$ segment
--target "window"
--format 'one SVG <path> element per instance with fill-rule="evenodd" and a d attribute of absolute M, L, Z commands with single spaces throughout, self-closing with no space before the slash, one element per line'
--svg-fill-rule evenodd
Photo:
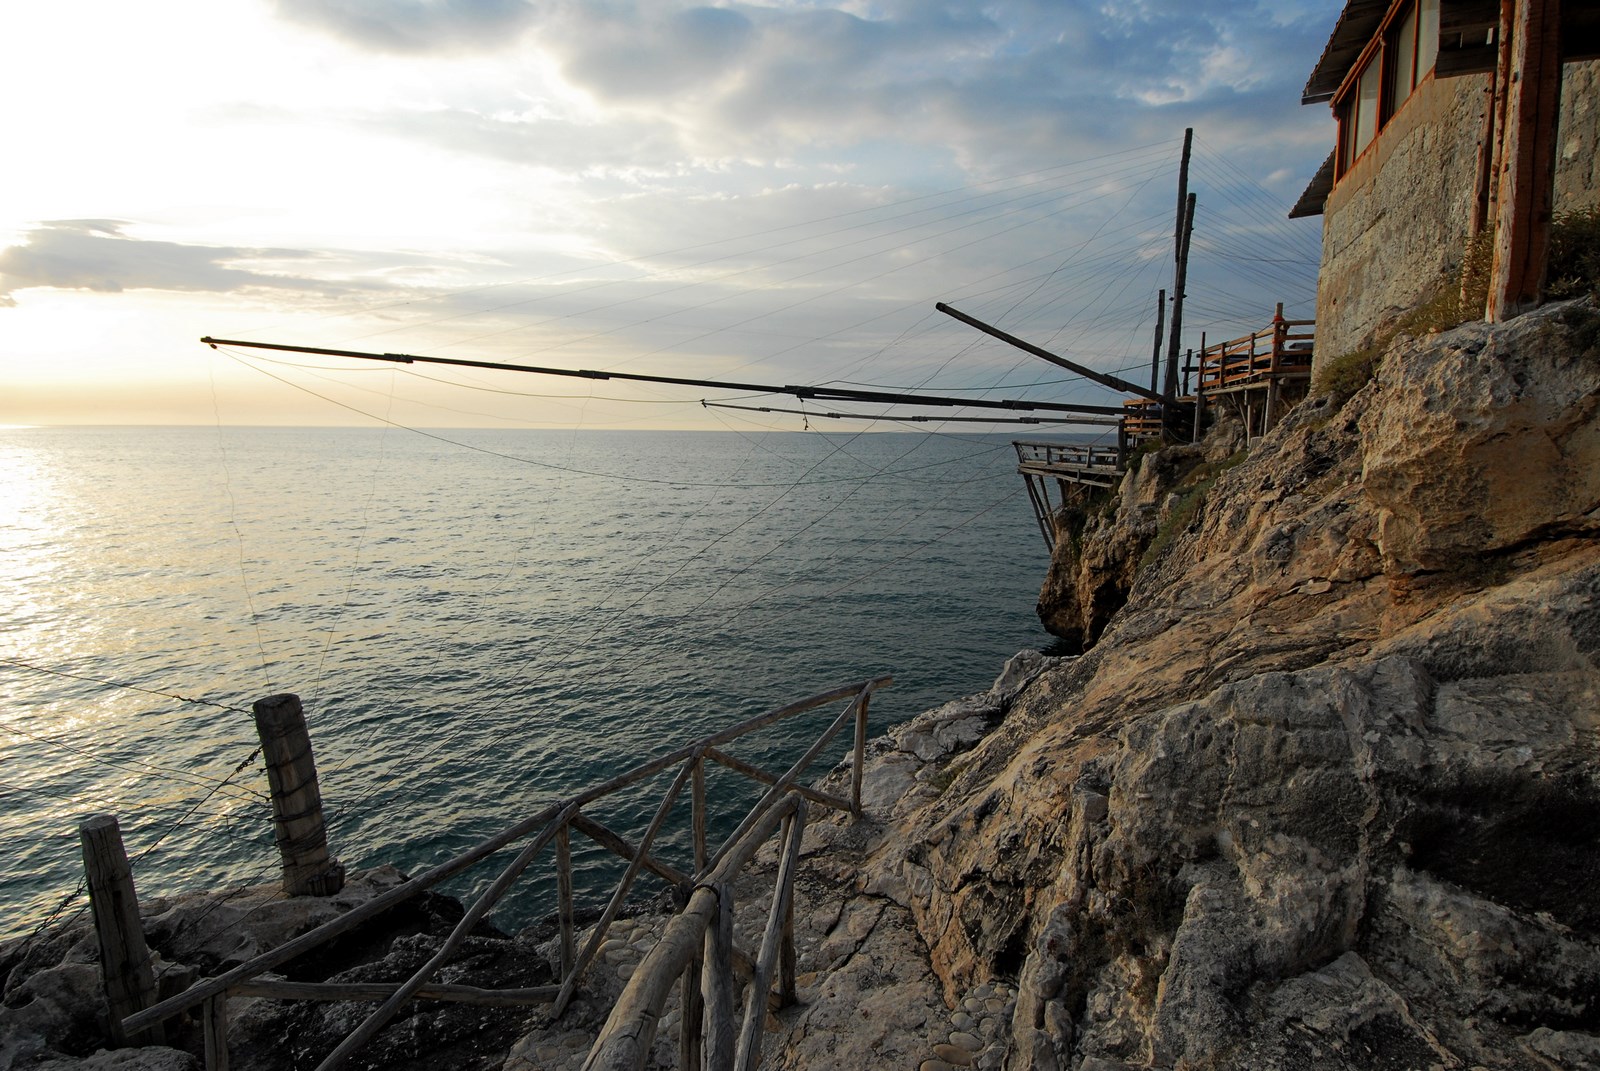
<path fill-rule="evenodd" d="M 1439 46 L 1439 0 L 1413 0 L 1394 5 L 1375 39 L 1347 79 L 1334 105 L 1339 124 L 1338 174 L 1343 175 L 1432 70 Z"/>
<path fill-rule="evenodd" d="M 1378 123 L 1382 68 L 1380 63 L 1371 63 L 1362 73 L 1358 81 L 1354 106 L 1354 124 L 1356 133 L 1353 143 L 1354 152 L 1358 155 L 1373 139 L 1377 131 Z"/>
<path fill-rule="evenodd" d="M 1433 69 L 1437 57 L 1440 35 L 1440 0 L 1421 0 L 1418 43 L 1417 79 L 1419 83 L 1423 76 Z"/>
<path fill-rule="evenodd" d="M 1413 6 L 1393 34 L 1389 51 L 1392 57 L 1393 68 L 1392 89 L 1389 102 L 1385 109 L 1386 117 L 1393 114 L 1415 88 L 1418 63 L 1417 46 L 1418 12 Z"/>

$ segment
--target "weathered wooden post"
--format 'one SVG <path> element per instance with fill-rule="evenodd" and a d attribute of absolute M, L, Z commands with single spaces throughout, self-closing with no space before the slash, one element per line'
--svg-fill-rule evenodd
<path fill-rule="evenodd" d="M 315 764 L 300 698 L 293 694 L 284 693 L 263 698 L 252 705 L 265 759 L 272 800 L 276 842 L 282 858 L 284 890 L 290 895 L 331 895 L 343 888 L 344 866 L 328 850 Z"/>
<path fill-rule="evenodd" d="M 688 1071 L 697 1071 L 701 1068 L 703 1059 L 703 1038 L 705 1009 L 702 987 L 702 978 L 704 969 L 703 940 L 694 952 L 681 978 L 681 1005 L 679 1051 L 679 1067 Z"/>
<path fill-rule="evenodd" d="M 223 992 L 206 1000 L 202 1006 L 202 1028 L 206 1071 L 229 1071 L 229 1054 L 227 1044 L 227 993 Z"/>
<path fill-rule="evenodd" d="M 571 974 L 576 964 L 575 915 L 569 828 L 564 822 L 557 831 L 555 840 L 558 895 L 559 943 L 560 950 L 559 954 L 560 970 L 563 983 Z"/>
<path fill-rule="evenodd" d="M 132 1038 L 125 1035 L 121 1020 L 156 1003 L 157 989 L 149 951 L 144 937 L 132 875 L 116 817 L 103 813 L 81 821 L 79 829 L 92 912 L 98 940 L 109 1014 L 109 1033 L 115 1046 L 164 1043 L 164 1033 L 160 1024 Z"/>
<path fill-rule="evenodd" d="M 706 785 L 703 750 L 693 757 L 692 802 L 692 815 L 694 862 L 694 872 L 697 877 L 704 872 L 707 862 L 707 808 Z"/>
<path fill-rule="evenodd" d="M 855 729 L 853 745 L 853 756 L 851 786 L 851 802 L 853 815 L 858 818 L 862 816 L 861 792 L 863 779 L 868 725 L 868 713 L 870 693 L 863 693 L 857 701 Z"/>
<path fill-rule="evenodd" d="M 737 1038 L 734 1020 L 733 915 L 733 890 L 731 882 L 714 886 L 718 901 L 717 912 L 704 934 L 704 971 L 703 982 L 705 1026 L 703 1056 L 707 1068 L 732 1069 Z M 765 1005 L 765 995 L 751 996 Z"/>

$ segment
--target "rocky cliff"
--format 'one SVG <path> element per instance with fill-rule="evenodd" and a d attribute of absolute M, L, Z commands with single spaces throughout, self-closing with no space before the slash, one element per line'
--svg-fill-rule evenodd
<path fill-rule="evenodd" d="M 1600 314 L 1591 301 L 1548 308 L 1503 326 L 1473 325 L 1393 345 L 1373 382 L 1342 407 L 1306 403 L 1234 465 L 1201 447 L 1165 498 L 1147 471 L 1129 476 L 1106 532 L 1140 524 L 1150 533 L 1127 601 L 1087 655 L 1044 672 L 979 744 L 946 762 L 943 792 L 908 812 L 863 870 L 863 886 L 891 891 L 913 915 L 948 997 L 989 978 L 1018 983 L 1006 1068 L 1600 1068 L 1600 412 Z M 1124 551 L 1094 547 L 1091 526 L 1079 558 L 1093 569 Z"/>

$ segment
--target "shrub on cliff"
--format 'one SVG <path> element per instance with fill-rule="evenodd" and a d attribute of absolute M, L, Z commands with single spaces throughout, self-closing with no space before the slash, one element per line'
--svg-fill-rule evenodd
<path fill-rule="evenodd" d="M 1562 299 L 1600 292 L 1600 205 L 1586 209 L 1559 214 L 1552 221 L 1545 295 L 1546 299 Z"/>

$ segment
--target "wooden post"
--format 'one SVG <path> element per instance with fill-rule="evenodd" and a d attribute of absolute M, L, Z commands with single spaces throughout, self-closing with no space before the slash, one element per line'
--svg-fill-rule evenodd
<path fill-rule="evenodd" d="M 1188 194 L 1181 237 L 1180 255 L 1174 286 L 1173 309 L 1170 327 L 1164 397 L 1169 411 L 1175 398 L 1177 382 L 1177 356 L 1180 343 L 1190 247 L 1195 218 L 1196 194 Z M 1171 419 L 1168 412 L 1164 425 Z"/>
<path fill-rule="evenodd" d="M 1283 313 L 1283 305 L 1280 301 L 1276 306 L 1273 324 L 1273 338 L 1269 372 L 1275 376 L 1279 370 L 1280 357 L 1285 348 L 1288 329 Z"/>
<path fill-rule="evenodd" d="M 707 840 L 707 808 L 706 783 L 703 752 L 694 757 L 692 788 L 692 811 L 694 866 L 694 872 L 697 877 L 704 871 L 708 859 Z"/>
<path fill-rule="evenodd" d="M 327 896 L 339 892 L 344 882 L 344 866 L 328 850 L 315 764 L 300 698 L 287 692 L 255 701 L 253 709 L 266 763 L 274 816 L 275 836 L 282 860 L 284 890 L 291 896 L 306 895 Z"/>
<path fill-rule="evenodd" d="M 560 935 L 560 971 L 563 981 L 572 973 L 576 960 L 573 886 L 570 847 L 570 833 L 567 825 L 563 824 L 556 834 L 555 843 L 558 895 L 558 912 Z"/>
<path fill-rule="evenodd" d="M 1179 172 L 1174 240 L 1174 281 L 1172 291 L 1173 310 L 1167 352 L 1167 369 L 1165 386 L 1162 392 L 1169 408 L 1173 398 L 1176 382 L 1175 369 L 1180 336 L 1187 269 L 1189 238 L 1193 225 L 1194 195 L 1189 192 L 1189 172 L 1192 149 L 1193 129 L 1188 127 L 1185 131 Z"/>
<path fill-rule="evenodd" d="M 202 1030 L 204 1037 L 204 1051 L 206 1071 L 228 1071 L 229 1059 L 227 1044 L 227 994 L 223 993 L 207 999 L 202 1006 Z"/>
<path fill-rule="evenodd" d="M 806 814 L 805 806 L 800 804 L 788 823 L 788 839 L 784 846 L 786 862 L 792 865 L 780 868 L 774 895 L 782 898 L 781 934 L 779 948 L 779 1007 L 790 1007 L 797 1003 L 797 959 L 795 939 L 795 872 L 803 839 Z"/>
<path fill-rule="evenodd" d="M 858 818 L 862 816 L 861 793 L 864 772 L 865 753 L 868 725 L 868 707 L 871 694 L 863 694 L 858 702 L 854 737 L 851 802 L 853 815 Z"/>
<path fill-rule="evenodd" d="M 705 1067 L 719 1071 L 732 1067 L 735 1053 L 733 939 L 733 896 L 731 882 L 714 886 L 718 901 L 717 913 L 705 933 L 704 992 L 706 1004 Z"/>
<path fill-rule="evenodd" d="M 103 814 L 90 817 L 80 823 L 79 830 L 92 912 L 98 941 L 109 1014 L 108 1030 L 114 1046 L 164 1043 L 164 1033 L 159 1023 L 133 1038 L 125 1034 L 121 1020 L 155 1003 L 157 989 L 139 914 L 137 898 L 130 867 L 115 816 Z"/>
<path fill-rule="evenodd" d="M 679 1067 L 688 1071 L 699 1071 L 702 1060 L 705 1004 L 701 986 L 704 967 L 703 942 L 692 957 L 682 977 L 679 1052 Z"/>
<path fill-rule="evenodd" d="M 793 903 L 794 883 L 806 818 L 806 803 L 797 799 L 794 813 L 784 821 L 785 835 L 780 842 L 783 848 L 767 923 L 749 991 L 734 1064 L 737 1071 L 754 1071 L 760 1061 L 763 1035 L 768 1009 L 768 997 L 774 970 L 782 971 L 782 949 L 786 916 Z M 786 983 L 792 995 L 794 984 L 791 977 Z"/>
<path fill-rule="evenodd" d="M 1486 319 L 1501 323 L 1536 305 L 1544 285 L 1553 202 L 1562 73 L 1560 0 L 1520 0 L 1511 39 L 1501 45 L 1511 49 L 1511 71 L 1498 192 L 1497 223 Z"/>
<path fill-rule="evenodd" d="M 1159 376 L 1160 360 L 1165 333 L 1165 313 L 1167 292 L 1163 287 L 1158 294 L 1158 312 L 1154 335 L 1155 335 L 1151 361 L 1151 381 L 1150 388 L 1152 393 L 1159 393 L 1160 389 Z"/>

